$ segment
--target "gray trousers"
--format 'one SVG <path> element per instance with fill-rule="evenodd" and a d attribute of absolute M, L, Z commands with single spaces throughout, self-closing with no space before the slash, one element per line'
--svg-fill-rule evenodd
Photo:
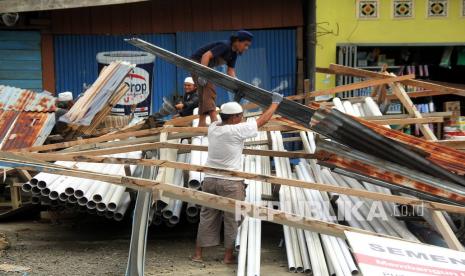
<path fill-rule="evenodd" d="M 222 218 L 224 220 L 224 248 L 233 248 L 238 229 L 239 221 L 236 221 L 234 213 L 225 212 L 211 208 L 202 206 L 200 214 L 200 219 L 197 236 L 197 246 L 204 247 L 216 246 L 220 244 L 220 235 Z M 228 180 L 208 177 L 204 179 L 202 190 L 205 192 L 242 201 L 245 199 L 245 186 L 243 181 Z"/>

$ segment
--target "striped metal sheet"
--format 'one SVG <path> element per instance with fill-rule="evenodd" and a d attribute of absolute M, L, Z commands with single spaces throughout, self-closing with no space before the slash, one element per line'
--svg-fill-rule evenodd
<path fill-rule="evenodd" d="M 25 31 L 0 31 L 0 84 L 14 86 L 41 92 L 42 88 L 42 74 L 41 47 L 40 49 L 41 38 L 39 32 Z"/>
<path fill-rule="evenodd" d="M 288 86 L 280 92 L 286 95 L 291 95 L 295 94 L 296 82 L 296 33 L 295 29 L 273 29 L 269 30 L 253 30 L 254 40 L 250 49 L 244 54 L 237 59 L 236 70 L 238 78 L 246 82 L 256 85 L 267 90 L 272 90 L 278 87 L 283 82 L 287 82 Z M 189 56 L 198 48 L 209 42 L 219 40 L 228 40 L 232 32 L 223 31 L 221 32 L 184 32 L 176 34 L 176 53 L 185 56 Z M 218 88 L 217 104 L 219 105 L 232 99 L 231 97 L 225 90 Z M 182 84 L 183 80 L 188 74 L 185 70 L 178 69 L 177 76 L 178 91 L 182 91 Z M 225 65 L 219 71 L 225 72 Z"/>
<path fill-rule="evenodd" d="M 54 112 L 56 109 L 56 98 L 46 93 L 38 93 L 30 90 L 0 85 L 0 109 L 5 110 L 23 111 L 46 112 Z"/>
<path fill-rule="evenodd" d="M 97 53 L 102 51 L 135 50 L 135 48 L 122 40 L 129 37 L 127 36 L 94 35 L 58 35 L 54 37 L 55 63 L 56 92 L 71 91 L 75 96 L 85 91 L 84 87 L 92 84 L 96 79 L 98 75 L 98 65 L 96 59 Z M 164 96 L 169 98 L 175 93 L 175 85 L 176 67 L 163 61 L 156 60 L 155 63 L 152 93 L 152 110 L 159 110 Z M 155 35 L 139 35 L 140 38 L 174 51 L 175 47 L 175 34 L 157 34 Z"/>

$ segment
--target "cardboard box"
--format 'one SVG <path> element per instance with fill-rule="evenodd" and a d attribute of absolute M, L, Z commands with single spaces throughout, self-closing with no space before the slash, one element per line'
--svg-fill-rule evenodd
<path fill-rule="evenodd" d="M 453 122 L 457 121 L 461 114 L 460 103 L 460 101 L 452 101 L 448 102 L 445 102 L 444 105 L 444 111 L 448 111 L 452 112 L 451 121 Z"/>

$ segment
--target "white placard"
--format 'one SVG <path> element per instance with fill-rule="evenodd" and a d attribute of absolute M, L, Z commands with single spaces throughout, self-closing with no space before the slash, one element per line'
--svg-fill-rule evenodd
<path fill-rule="evenodd" d="M 366 276 L 417 276 L 434 275 L 443 276 L 465 276 L 465 252 L 457 251 L 440 247 L 386 238 L 346 231 L 345 233 L 361 271 Z"/>

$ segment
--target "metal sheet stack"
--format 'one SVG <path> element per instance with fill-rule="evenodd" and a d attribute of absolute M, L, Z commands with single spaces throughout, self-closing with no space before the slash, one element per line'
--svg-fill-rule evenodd
<path fill-rule="evenodd" d="M 32 193 L 32 202 L 36 204 L 40 203 L 53 206 L 64 205 L 84 211 L 120 221 L 122 220 L 128 208 L 131 201 L 130 196 L 125 187 L 104 182 L 68 176 L 64 176 L 45 173 L 39 173 L 28 182 L 22 185 L 23 191 Z M 116 164 L 99 164 L 76 162 L 70 162 L 58 161 L 54 164 L 72 168 L 70 167 L 96 172 L 104 172 L 109 174 L 124 175 L 125 173 L 124 165 Z M 113 155 L 113 157 L 134 158 L 140 158 L 140 152 L 132 152 L 132 153 Z M 132 172 L 136 166 L 130 166 Z"/>
<path fill-rule="evenodd" d="M 134 65 L 123 61 L 117 61 L 111 63 L 102 70 L 98 78 L 86 92 L 80 97 L 69 111 L 59 119 L 77 129 L 86 134 L 90 134 L 103 120 L 110 111 L 113 106 L 125 95 L 129 88 L 124 82 L 124 80 L 129 73 L 134 67 Z"/>

